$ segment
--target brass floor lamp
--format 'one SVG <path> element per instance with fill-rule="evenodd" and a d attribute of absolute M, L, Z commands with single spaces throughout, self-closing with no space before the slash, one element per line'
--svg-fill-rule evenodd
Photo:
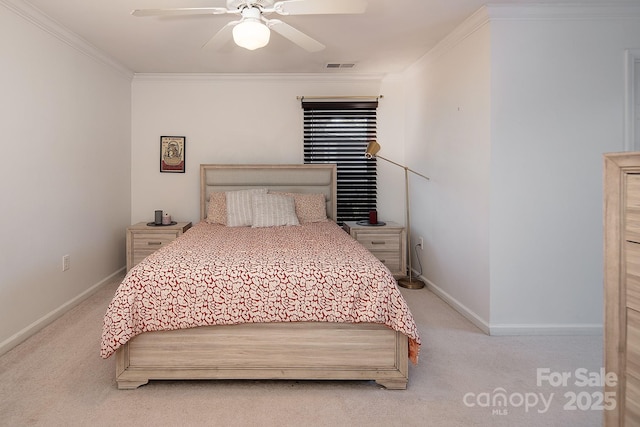
<path fill-rule="evenodd" d="M 419 173 L 405 166 L 380 156 L 376 156 L 381 147 L 379 143 L 376 140 L 369 142 L 364 156 L 368 159 L 375 157 L 386 161 L 404 169 L 405 179 L 405 190 L 406 212 L 407 241 L 408 247 L 408 254 L 409 274 L 407 278 L 398 279 L 398 285 L 410 289 L 419 289 L 425 286 L 424 282 L 417 278 L 413 278 L 412 273 L 412 256 L 411 233 L 410 211 L 408 177 L 408 172 L 411 172 L 429 181 L 429 177 Z"/>

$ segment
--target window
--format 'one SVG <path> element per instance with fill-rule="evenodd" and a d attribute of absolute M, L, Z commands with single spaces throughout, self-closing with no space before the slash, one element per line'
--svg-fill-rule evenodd
<path fill-rule="evenodd" d="M 354 221 L 366 219 L 370 210 L 376 209 L 377 184 L 375 159 L 366 159 L 364 155 L 369 141 L 376 139 L 377 113 L 377 101 L 371 102 L 313 102 L 302 100 L 304 112 L 304 163 L 335 163 L 337 167 L 337 223 L 341 224 L 345 221 Z"/>

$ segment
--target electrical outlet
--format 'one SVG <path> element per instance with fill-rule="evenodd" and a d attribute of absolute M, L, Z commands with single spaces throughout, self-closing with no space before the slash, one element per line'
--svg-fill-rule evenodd
<path fill-rule="evenodd" d="M 62 259 L 62 271 L 66 271 L 69 270 L 70 266 L 70 255 L 64 255 Z"/>
<path fill-rule="evenodd" d="M 417 246 L 418 246 L 421 250 L 425 248 L 424 247 L 423 237 L 419 237 L 419 241 Z"/>

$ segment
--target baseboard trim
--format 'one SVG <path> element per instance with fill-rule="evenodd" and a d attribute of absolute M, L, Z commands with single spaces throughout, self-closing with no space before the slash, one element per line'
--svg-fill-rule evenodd
<path fill-rule="evenodd" d="M 477 314 L 461 303 L 445 291 L 423 276 L 419 275 L 420 279 L 426 283 L 428 289 L 439 297 L 448 304 L 455 310 L 486 334 L 490 334 L 490 326 L 484 319 L 480 318 Z"/>
<path fill-rule="evenodd" d="M 38 332 L 89 297 L 100 289 L 104 285 L 109 282 L 117 275 L 124 271 L 126 267 L 123 267 L 94 285 L 85 291 L 56 309 L 47 314 L 10 337 L 4 341 L 0 343 L 0 355 L 4 354 Z"/>
<path fill-rule="evenodd" d="M 581 336 L 592 335 L 596 336 L 603 335 L 603 324 L 498 324 L 488 323 L 467 307 L 438 286 L 421 275 L 417 276 L 426 283 L 428 289 L 439 297 L 464 317 L 485 333 L 492 336 L 558 336 L 579 335 Z"/>
<path fill-rule="evenodd" d="M 495 336 L 529 336 L 540 335 L 554 336 L 579 335 L 583 336 L 590 335 L 598 336 L 603 334 L 603 324 L 491 324 L 490 329 L 490 335 Z"/>

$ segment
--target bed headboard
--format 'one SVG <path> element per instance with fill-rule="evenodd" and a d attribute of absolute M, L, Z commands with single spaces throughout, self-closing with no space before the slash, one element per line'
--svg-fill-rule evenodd
<path fill-rule="evenodd" d="M 327 217 L 335 221 L 337 216 L 337 208 L 336 204 L 337 194 L 336 184 L 337 174 L 335 164 L 306 164 L 284 165 L 232 165 L 200 164 L 200 219 L 205 220 L 209 200 L 209 196 L 212 192 L 229 191 L 253 188 L 266 188 L 273 191 L 307 193 L 324 193 L 327 207 Z"/>

